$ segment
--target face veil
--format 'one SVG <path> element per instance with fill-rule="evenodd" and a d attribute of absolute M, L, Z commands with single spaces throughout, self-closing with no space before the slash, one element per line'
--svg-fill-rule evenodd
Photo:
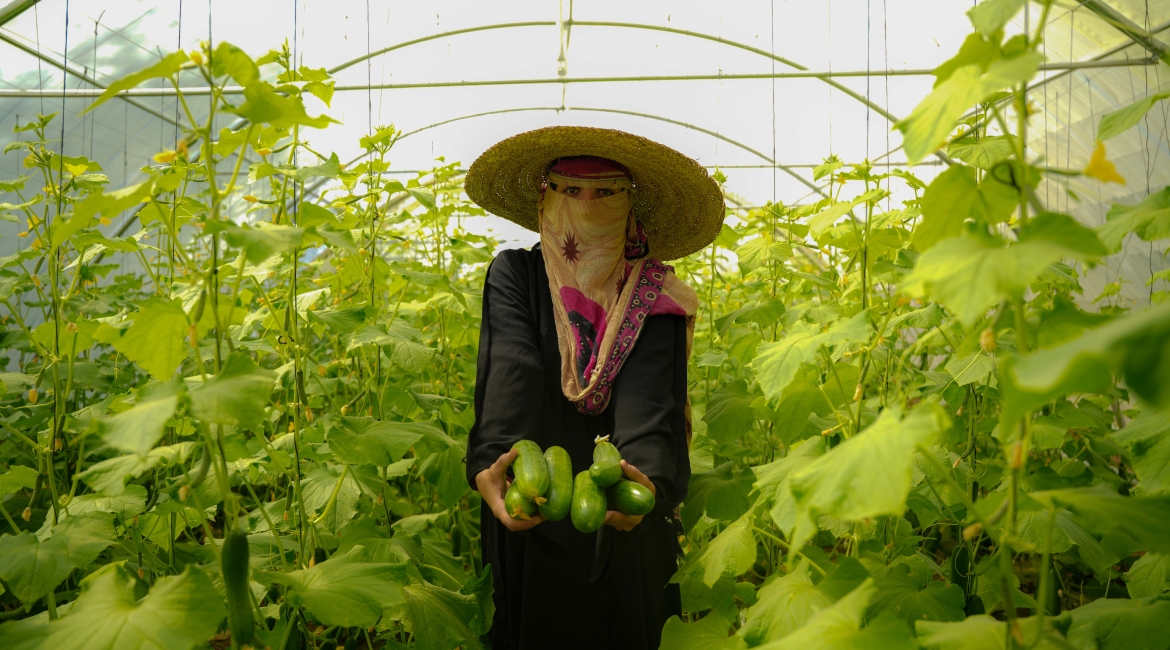
<path fill-rule="evenodd" d="M 600 414 L 607 406 L 615 379 L 637 341 L 647 316 L 666 314 L 685 316 L 688 324 L 688 354 L 698 302 L 695 292 L 676 277 L 671 267 L 651 257 L 641 227 L 631 213 L 635 188 L 625 167 L 601 158 L 572 158 L 559 161 L 549 170 L 548 183 L 557 187 L 609 189 L 615 193 L 588 200 L 550 190 L 544 191 L 538 204 L 539 228 L 544 261 L 550 285 L 561 357 L 561 383 L 564 394 L 584 414 Z"/>

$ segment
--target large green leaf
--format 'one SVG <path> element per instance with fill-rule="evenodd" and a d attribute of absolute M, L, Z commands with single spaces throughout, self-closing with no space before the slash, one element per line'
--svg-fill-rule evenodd
<path fill-rule="evenodd" d="M 348 554 L 337 555 L 308 569 L 286 572 L 255 572 L 253 578 L 262 584 L 275 583 L 288 586 L 295 602 L 302 603 L 318 620 L 327 625 L 354 626 L 368 627 L 374 625 L 381 617 L 384 610 L 402 602 L 405 596 L 403 589 L 408 563 L 384 563 L 368 562 L 363 547 L 354 547 Z"/>
<path fill-rule="evenodd" d="M 104 495 L 119 496 L 126 488 L 126 481 L 151 469 L 160 463 L 173 464 L 185 460 L 194 446 L 194 442 L 186 441 L 176 444 L 155 448 L 142 455 L 134 453 L 115 457 L 98 462 L 81 472 L 78 477 L 95 490 Z"/>
<path fill-rule="evenodd" d="M 1170 330 L 1170 302 L 1142 312 L 1116 319 L 1057 346 L 1018 357 L 1008 356 L 1000 363 L 1001 388 L 1004 398 L 1001 422 L 1012 422 L 1026 411 L 1032 410 L 1057 397 L 1071 393 L 1104 391 L 1110 384 L 1113 371 L 1121 372 L 1131 389 L 1149 402 L 1163 407 L 1170 406 L 1170 348 L 1166 344 Z"/>
<path fill-rule="evenodd" d="M 663 627 L 660 648 L 675 650 L 746 650 L 747 645 L 740 636 L 727 634 L 732 624 L 723 613 L 717 610 L 711 612 L 698 621 L 691 623 L 685 623 L 677 616 L 671 616 Z"/>
<path fill-rule="evenodd" d="M 1074 647 L 1098 650 L 1112 650 L 1163 649 L 1170 648 L 1170 639 L 1166 635 L 1167 623 L 1170 619 L 1170 598 L 1163 595 L 1137 599 L 1102 598 L 1062 614 L 1062 618 L 1070 622 L 1065 636 Z"/>
<path fill-rule="evenodd" d="M 947 155 L 955 158 L 986 171 L 991 170 L 999 163 L 1008 160 L 1014 152 L 1014 136 L 987 136 L 976 139 L 972 137 L 955 142 L 948 146 Z"/>
<path fill-rule="evenodd" d="M 959 621 L 964 619 L 965 596 L 962 589 L 955 584 L 948 585 L 942 581 L 927 581 L 927 576 L 910 577 L 910 567 L 904 563 L 890 568 L 877 583 L 877 592 L 870 604 L 870 615 L 885 613 L 898 617 L 912 624 L 919 620 L 942 621 Z"/>
<path fill-rule="evenodd" d="M 342 462 L 380 466 L 387 466 L 402 459 L 405 453 L 428 433 L 435 429 L 435 425 L 428 422 L 413 422 L 379 421 L 372 418 L 356 417 L 342 417 L 342 421 L 346 426 L 334 428 L 329 434 L 330 451 Z"/>
<path fill-rule="evenodd" d="M 834 604 L 815 613 L 805 625 L 781 639 L 759 646 L 760 650 L 788 650 L 794 648 L 805 650 L 910 650 L 918 648 L 908 627 L 893 619 L 882 618 L 863 628 L 862 624 L 868 603 L 875 591 L 872 579 L 867 579 L 861 585 Z"/>
<path fill-rule="evenodd" d="M 1154 192 L 1138 203 L 1133 205 L 1113 204 L 1106 215 L 1106 223 L 1098 226 L 1097 231 L 1110 253 L 1115 253 L 1121 250 L 1125 236 L 1131 232 L 1144 241 L 1153 241 L 1170 238 L 1170 185 L 1160 191 Z"/>
<path fill-rule="evenodd" d="M 243 249 L 248 263 L 259 264 L 273 255 L 294 251 L 302 245 L 305 233 L 303 229 L 290 226 L 262 223 L 252 226 L 241 226 L 229 225 L 222 227 L 224 238 L 231 246 Z"/>
<path fill-rule="evenodd" d="M 1070 227 L 1068 217 L 1053 215 L 1037 224 L 1031 236 L 1021 241 L 1007 245 L 994 238 L 967 235 L 946 239 L 933 246 L 919 257 L 914 269 L 901 286 L 902 291 L 911 295 L 924 295 L 939 299 L 966 325 L 971 326 L 990 308 L 1002 300 L 1020 295 L 1036 277 L 1052 263 L 1063 258 L 1093 258 L 1095 239 L 1076 229 L 1067 239 L 1062 229 Z"/>
<path fill-rule="evenodd" d="M 138 601 L 135 590 L 142 583 L 119 565 L 90 581 L 67 615 L 55 621 L 36 618 L 0 626 L 0 637 L 5 637 L 7 650 L 42 650 L 73 648 L 92 650 L 124 650 L 130 648 L 145 650 L 184 650 L 206 644 L 224 617 L 223 599 L 203 570 L 189 564 L 181 575 L 161 577 L 146 596 Z"/>
<path fill-rule="evenodd" d="M 703 547 L 696 562 L 696 570 L 701 569 L 703 583 L 710 587 L 724 575 L 735 576 L 743 574 L 754 564 L 757 554 L 757 546 L 752 530 L 753 516 L 749 513 L 741 517 L 726 528 Z"/>
<path fill-rule="evenodd" d="M 1028 496 L 1045 505 L 1053 502 L 1066 506 L 1087 529 L 1100 535 L 1113 531 L 1124 532 L 1149 551 L 1170 552 L 1170 495 L 1144 497 L 1122 496 L 1102 485 L 1092 487 L 1034 492 Z"/>
<path fill-rule="evenodd" d="M 1144 494 L 1156 494 L 1170 492 L 1170 436 L 1167 436 L 1142 453 L 1133 460 L 1133 469 L 1139 480 L 1139 487 Z"/>
<path fill-rule="evenodd" d="M 298 96 L 287 96 L 279 94 L 271 84 L 261 80 L 257 80 L 243 87 L 245 102 L 234 111 L 256 125 L 265 123 L 277 128 L 290 128 L 298 125 L 316 128 L 324 128 L 337 121 L 327 116 L 310 117 L 306 112 L 302 99 Z"/>
<path fill-rule="evenodd" d="M 777 526 L 788 534 L 796 523 L 796 504 L 791 494 L 790 485 L 792 473 L 826 452 L 827 446 L 824 437 L 816 437 L 793 446 L 789 451 L 787 456 L 771 463 L 753 468 L 757 480 L 754 485 L 764 502 L 773 504 L 770 514 Z"/>
<path fill-rule="evenodd" d="M 748 496 L 752 488 L 754 474 L 750 468 L 734 469 L 734 463 L 729 461 L 720 465 L 710 472 L 696 473 L 691 475 L 686 499 L 681 511 L 682 521 L 688 531 L 704 513 L 713 519 L 726 520 L 736 520 L 751 507 L 752 503 Z"/>
<path fill-rule="evenodd" d="M 148 67 L 124 77 L 108 85 L 103 92 L 83 113 L 90 111 L 122 91 L 134 88 L 146 81 L 159 78 L 168 79 L 173 78 L 189 60 L 187 53 L 180 50 L 165 56 L 158 62 Z"/>
<path fill-rule="evenodd" d="M 30 467 L 16 465 L 11 467 L 7 472 L 0 474 L 0 499 L 23 488 L 34 488 L 38 472 Z"/>
<path fill-rule="evenodd" d="M 1018 204 L 1019 197 L 1016 188 L 999 181 L 990 173 L 981 183 L 976 180 L 975 170 L 970 167 L 956 165 L 941 173 L 927 188 L 921 200 L 923 219 L 913 230 L 912 243 L 917 250 L 925 251 L 939 241 L 959 235 L 968 219 L 981 223 L 995 224 L 1006 220 Z"/>
<path fill-rule="evenodd" d="M 466 446 L 460 443 L 451 445 L 440 451 L 433 452 L 423 459 L 418 471 L 435 490 L 443 507 L 455 506 L 469 489 L 465 475 Z"/>
<path fill-rule="evenodd" d="M 1096 138 L 1098 142 L 1103 142 L 1119 135 L 1138 123 L 1156 103 L 1170 97 L 1170 93 L 1157 93 L 1145 97 L 1123 108 L 1105 114 L 1101 117 Z"/>
<path fill-rule="evenodd" d="M 195 416 L 210 422 L 251 428 L 259 426 L 266 416 L 265 408 L 273 391 L 276 374 L 272 371 L 260 368 L 243 352 L 235 352 L 228 356 L 219 374 L 209 379 L 198 389 L 190 391 L 192 410 Z"/>
<path fill-rule="evenodd" d="M 475 596 L 448 590 L 423 581 L 418 573 L 412 570 L 413 577 L 403 588 L 405 601 L 393 609 L 393 613 L 414 636 L 416 645 L 421 650 L 445 650 L 455 647 L 474 649 L 480 648 L 477 639 L 490 627 L 490 622 L 484 620 L 483 611 Z"/>
<path fill-rule="evenodd" d="M 812 579 L 809 562 L 801 561 L 793 571 L 764 585 L 757 593 L 757 603 L 747 610 L 745 622 L 738 632 L 750 646 L 755 646 L 782 638 L 794 632 L 805 624 L 817 612 L 832 604 L 834 598 L 816 587 Z"/>
<path fill-rule="evenodd" d="M 135 316 L 133 324 L 119 337 L 112 341 L 114 348 L 139 365 L 157 379 L 168 380 L 186 357 L 185 340 L 189 326 L 189 320 L 179 301 L 151 300 L 142 307 Z"/>
<path fill-rule="evenodd" d="M 1005 623 L 986 615 L 976 615 L 959 622 L 921 621 L 916 623 L 918 642 L 923 648 L 943 650 L 1004 650 Z"/>
<path fill-rule="evenodd" d="M 112 216 L 139 203 L 150 194 L 153 186 L 149 180 L 142 183 L 106 193 L 102 192 L 92 194 L 74 206 L 73 214 L 56 219 L 52 223 L 49 230 L 50 247 L 54 249 L 69 239 L 80 230 L 92 226 L 95 215 L 102 214 L 106 216 Z"/>
<path fill-rule="evenodd" d="M 242 50 L 227 42 L 220 42 L 216 47 L 210 59 L 212 74 L 218 76 L 229 75 L 239 86 L 246 86 L 259 78 L 259 70 L 253 59 Z"/>
<path fill-rule="evenodd" d="M 717 442 L 723 444 L 732 442 L 746 433 L 755 420 L 750 407 L 756 396 L 749 392 L 745 380 L 739 379 L 724 385 L 711 394 L 702 420 L 708 423 L 708 434 Z"/>
<path fill-rule="evenodd" d="M 867 312 L 861 312 L 848 319 L 840 320 L 823 332 L 818 326 L 802 322 L 797 324 L 778 341 L 761 343 L 751 364 L 762 389 L 769 399 L 777 397 L 792 381 L 801 365 L 815 360 L 821 348 L 851 343 L 859 343 L 867 340 L 873 331 Z"/>
<path fill-rule="evenodd" d="M 111 417 L 95 421 L 99 432 L 105 442 L 115 448 L 125 452 L 146 455 L 163 435 L 166 422 L 170 419 L 178 405 L 180 391 L 183 387 L 177 380 L 145 387 L 139 390 L 136 404 L 131 408 Z"/>
<path fill-rule="evenodd" d="M 967 11 L 967 15 L 978 32 L 986 36 L 992 36 L 1001 30 L 1026 4 L 1026 0 L 987 0 L 979 3 L 973 8 Z"/>
<path fill-rule="evenodd" d="M 886 195 L 886 191 L 879 189 L 873 189 L 849 201 L 840 201 L 832 203 L 829 207 L 808 219 L 809 232 L 817 239 L 841 217 L 848 213 L 856 207 L 867 202 L 874 202 Z M 737 252 L 742 251 L 742 246 Z"/>
<path fill-rule="evenodd" d="M 975 104 L 982 101 L 992 94 L 1032 78 L 1044 56 L 1034 52 L 1026 52 L 1008 59 L 997 59 L 984 73 L 980 65 L 969 65 L 958 68 L 912 111 L 910 115 L 895 125 L 903 134 L 903 146 L 910 164 L 916 163 L 930 153 L 943 145 L 947 136 L 955 126 L 956 120 Z"/>
<path fill-rule="evenodd" d="M 71 517 L 51 529 L 51 537 L 42 540 L 30 532 L 24 532 L 18 535 L 0 537 L 0 574 L 14 595 L 29 606 L 60 584 L 74 569 L 84 567 L 93 561 L 106 548 L 116 542 L 112 515 L 107 513 L 88 513 Z"/>
<path fill-rule="evenodd" d="M 1140 598 L 1165 594 L 1170 588 L 1170 554 L 1162 553 L 1146 553 L 1133 564 L 1125 576 L 1130 598 Z"/>
<path fill-rule="evenodd" d="M 917 408 L 904 417 L 896 406 L 885 410 L 872 425 L 795 471 L 790 478 L 790 486 L 798 511 L 796 539 L 800 539 L 815 530 L 815 518 L 819 515 L 829 515 L 843 520 L 856 521 L 881 515 L 901 515 L 905 510 L 912 479 L 912 467 L 917 446 L 930 444 L 940 432 L 949 428 L 949 420 L 940 407 L 929 403 Z"/>

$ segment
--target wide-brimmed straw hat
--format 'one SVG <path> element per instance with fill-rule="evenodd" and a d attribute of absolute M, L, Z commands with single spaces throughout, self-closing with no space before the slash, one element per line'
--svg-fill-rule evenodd
<path fill-rule="evenodd" d="M 634 187 L 633 214 L 642 224 L 649 243 L 651 257 L 668 260 L 683 257 L 709 245 L 720 232 L 725 213 L 723 195 L 718 185 L 696 161 L 670 148 L 643 137 L 612 129 L 572 126 L 553 126 L 515 135 L 492 146 L 472 164 L 466 176 L 465 187 L 468 196 L 487 211 L 534 231 L 538 230 L 537 204 L 551 164 L 562 157 L 595 156 L 619 162 L 630 170 Z"/>

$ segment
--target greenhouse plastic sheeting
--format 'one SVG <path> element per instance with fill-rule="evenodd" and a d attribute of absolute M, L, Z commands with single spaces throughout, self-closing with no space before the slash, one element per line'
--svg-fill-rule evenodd
<path fill-rule="evenodd" d="M 900 136 L 889 120 L 906 115 L 930 91 L 933 76 L 899 72 L 929 70 L 953 55 L 969 28 L 966 0 L 836 0 L 734 3 L 573 1 L 487 3 L 465 2 L 183 2 L 26 0 L 0 8 L 0 137 L 5 144 L 21 137 L 11 129 L 40 113 L 61 113 L 54 127 L 67 155 L 85 155 L 101 163 L 114 188 L 133 181 L 155 152 L 176 146 L 179 109 L 172 95 L 119 98 L 83 115 L 94 97 L 62 97 L 59 91 L 101 88 L 178 48 L 193 49 L 200 40 L 230 41 L 256 57 L 288 40 L 301 64 L 332 70 L 339 88 L 330 105 L 310 105 L 343 123 L 309 139 L 316 151 L 336 151 L 344 161 L 359 155 L 358 138 L 373 127 L 393 123 L 409 135 L 394 147 L 393 169 L 408 174 L 430 168 L 438 157 L 467 164 L 492 143 L 513 133 L 554 124 L 579 124 L 624 129 L 662 142 L 725 172 L 732 205 L 755 206 L 769 201 L 808 202 L 818 195 L 811 168 L 831 153 L 846 161 L 900 162 Z M 1151 34 L 1144 45 L 1170 43 L 1170 0 L 1092 2 L 1114 16 L 1107 21 L 1086 2 L 1058 1 L 1046 30 L 1045 53 L 1050 64 L 1130 60 L 1134 65 L 1045 71 L 1032 90 L 1037 112 L 1029 123 L 1029 147 L 1054 167 L 1080 169 L 1089 157 L 1099 116 L 1170 87 L 1170 67 L 1148 64 L 1152 53 L 1123 30 L 1127 25 Z M 1110 158 L 1129 183 L 1123 186 L 1076 178 L 1064 185 L 1049 182 L 1038 190 L 1042 202 L 1096 225 L 1114 202 L 1134 202 L 1170 183 L 1166 102 L 1161 103 L 1136 128 L 1110 141 Z M 1148 302 L 1147 278 L 1166 264 L 1150 245 L 1132 239 L 1121 253 L 1088 273 L 1085 296 L 1095 295 L 1105 283 L 1123 280 L 1123 295 L 1136 304 Z M 490 217 L 480 225 L 505 240 L 527 245 L 535 236 Z M 819 78 L 766 78 L 799 69 L 873 74 L 835 78 L 836 87 Z M 0 222 L 0 255 L 24 246 L 14 223 Z M 0 157 L 0 179 L 21 173 L 20 156 Z M 581 79 L 644 76 L 705 78 L 639 81 L 585 81 Z M 927 181 L 941 169 L 941 160 L 929 158 L 914 172 Z M 1034 4 L 1009 28 L 1017 32 L 1041 13 Z M 206 115 L 206 101 L 196 97 L 189 106 L 196 119 Z M 532 83 L 432 85 L 510 80 Z M 202 85 L 193 75 L 180 81 L 185 88 Z M 721 75 L 757 75 L 763 78 L 710 78 Z"/>

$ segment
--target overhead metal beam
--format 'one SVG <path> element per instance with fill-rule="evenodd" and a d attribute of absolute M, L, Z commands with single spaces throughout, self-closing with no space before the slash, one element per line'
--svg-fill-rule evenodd
<path fill-rule="evenodd" d="M 3 26 L 23 13 L 23 12 L 37 4 L 38 0 L 15 0 L 0 8 L 0 26 Z"/>
<path fill-rule="evenodd" d="M 1100 17 L 1116 29 L 1147 50 L 1155 57 L 1170 64 L 1170 47 L 1156 38 L 1146 29 L 1130 20 L 1107 3 L 1100 0 L 1081 0 L 1082 6 Z"/>
<path fill-rule="evenodd" d="M 780 80 L 841 77 L 892 76 L 928 76 L 934 74 L 934 69 L 892 69 L 879 71 L 835 71 L 831 72 L 811 71 L 772 73 L 676 75 L 607 77 L 558 77 L 527 79 L 478 80 L 362 85 L 339 85 L 334 88 L 334 92 L 354 92 L 358 91 L 525 85 L 546 85 L 586 83 L 662 82 L 691 81 Z M 1040 70 L 1067 70 L 1093 68 L 1129 67 L 1155 64 L 1158 60 L 1152 59 L 1112 60 L 1041 64 Z M 60 97 L 85 98 L 100 96 L 104 91 L 100 86 L 96 89 L 40 90 L 10 89 L 0 90 L 0 97 Z M 178 94 L 174 88 L 136 88 L 120 91 L 116 96 L 127 97 L 169 97 Z M 205 96 L 211 94 L 211 89 L 206 87 L 189 87 L 180 89 L 185 96 Z M 224 95 L 243 94 L 243 87 L 230 86 L 222 89 Z"/>
<path fill-rule="evenodd" d="M 660 121 L 703 133 L 737 147 L 758 157 L 791 176 L 806 186 L 823 195 L 820 188 L 786 166 L 780 164 L 765 154 L 744 144 L 715 131 L 684 122 L 650 114 L 616 109 L 583 107 L 523 107 L 484 112 L 462 116 L 438 122 L 404 133 L 399 140 L 424 131 L 448 124 L 469 119 L 515 112 L 538 111 L 571 112 L 575 111 L 619 114 Z"/>
<path fill-rule="evenodd" d="M 570 21 L 567 25 L 611 27 L 659 31 L 712 41 L 754 53 L 801 71 L 808 69 L 793 61 L 764 50 L 717 36 L 696 32 L 652 25 L 633 23 L 588 21 Z M 377 50 L 346 62 L 329 70 L 330 74 L 342 70 L 374 57 L 415 44 L 468 33 L 512 28 L 545 26 L 556 27 L 556 21 L 534 21 L 532 22 L 508 23 L 480 26 L 435 34 L 408 41 Z M 868 107 L 891 122 L 898 122 L 898 118 L 860 94 L 820 74 L 818 78 Z"/>

